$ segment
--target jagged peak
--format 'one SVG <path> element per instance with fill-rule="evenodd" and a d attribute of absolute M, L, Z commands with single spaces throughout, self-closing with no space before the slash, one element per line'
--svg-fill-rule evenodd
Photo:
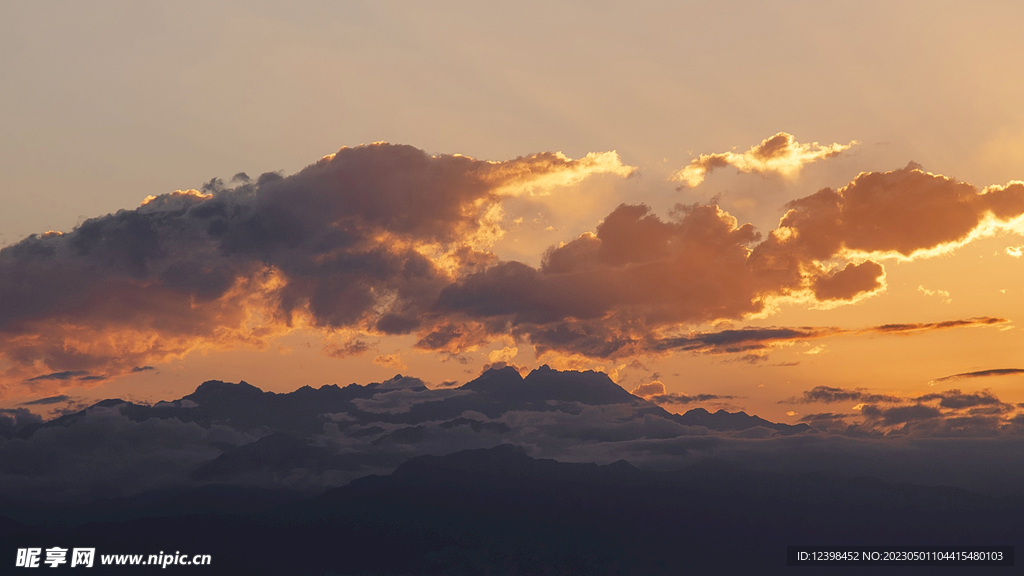
<path fill-rule="evenodd" d="M 268 393 L 259 388 L 241 380 L 237 384 L 216 380 L 210 380 L 203 382 L 193 393 L 181 398 L 196 401 L 211 398 L 229 396 L 243 396 L 250 397 L 261 396 Z"/>
<path fill-rule="evenodd" d="M 228 382 L 217 380 L 209 380 L 203 382 L 196 390 L 207 389 L 211 390 L 216 389 L 253 389 L 263 391 L 257 387 L 250 384 L 244 380 L 241 380 L 237 383 Z"/>
<path fill-rule="evenodd" d="M 545 364 L 529 373 L 524 380 L 535 380 L 541 378 L 555 378 L 585 382 L 591 381 L 605 383 L 610 383 L 618 387 L 606 373 L 592 370 L 581 371 L 569 370 L 560 371 L 551 368 Z"/>
<path fill-rule="evenodd" d="M 523 379 L 519 372 L 514 368 L 509 366 L 498 368 L 493 368 L 484 372 L 477 378 L 463 385 L 461 388 L 471 390 L 494 390 L 510 384 L 517 384 L 522 383 Z"/>

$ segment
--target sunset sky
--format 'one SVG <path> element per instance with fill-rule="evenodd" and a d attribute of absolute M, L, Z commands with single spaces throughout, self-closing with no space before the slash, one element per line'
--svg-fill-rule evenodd
<path fill-rule="evenodd" d="M 739 410 L 787 424 L 833 418 L 898 427 L 912 408 L 947 418 L 981 418 L 997 428 L 1024 412 L 1024 87 L 1021 3 L 614 2 L 524 3 L 497 9 L 485 3 L 310 2 L 301 3 L 5 3 L 0 12 L 0 408 L 26 407 L 47 415 L 112 397 L 151 402 L 184 396 L 205 380 L 246 381 L 265 390 L 382 381 L 402 372 L 441 387 L 472 380 L 490 365 L 602 370 L 623 387 L 680 412 L 699 406 Z"/>

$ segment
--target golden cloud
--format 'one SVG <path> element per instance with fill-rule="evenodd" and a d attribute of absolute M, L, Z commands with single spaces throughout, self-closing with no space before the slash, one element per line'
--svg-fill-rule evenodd
<path fill-rule="evenodd" d="M 764 237 L 714 204 L 679 205 L 664 219 L 643 205 L 619 205 L 592 231 L 546 250 L 539 267 L 498 259 L 489 247 L 502 233 L 501 201 L 511 195 L 538 195 L 599 173 L 623 178 L 634 172 L 613 151 L 572 160 L 559 153 L 542 153 L 503 162 L 488 162 L 457 155 L 432 156 L 409 146 L 378 144 L 340 150 L 289 177 L 271 173 L 227 187 L 214 179 L 201 191 L 182 191 L 150 199 L 140 208 L 91 219 L 69 233 L 32 236 L 0 250 L 0 386 L 30 385 L 48 393 L 113 377 L 196 351 L 263 345 L 293 329 L 313 329 L 325 333 L 324 354 L 337 357 L 365 354 L 377 336 L 415 334 L 417 347 L 454 357 L 505 340 L 490 362 L 509 362 L 525 343 L 540 357 L 568 363 L 680 351 L 747 354 L 793 341 L 864 332 L 837 328 L 787 328 L 688 333 L 690 326 L 767 314 L 782 300 L 826 307 L 852 303 L 885 290 L 884 259 L 925 257 L 1001 230 L 1024 232 L 1024 183 L 982 189 L 911 166 L 890 172 L 863 173 L 839 190 L 827 188 L 789 203 L 779 226 Z M 781 172 L 850 147 L 801 145 L 782 133 L 744 153 Z M 872 327 L 875 333 L 902 333 L 998 323 L 998 318 Z M 401 363 L 399 356 L 381 354 L 374 361 Z"/>
<path fill-rule="evenodd" d="M 788 133 L 780 132 L 742 153 L 729 152 L 710 154 L 702 154 L 688 165 L 676 172 L 670 177 L 671 181 L 682 182 L 691 188 L 699 185 L 709 173 L 716 169 L 732 165 L 741 172 L 777 173 L 788 177 L 799 172 L 805 164 L 835 156 L 849 149 L 859 142 L 853 141 L 846 145 L 835 143 L 828 145 L 822 145 L 816 142 L 808 144 L 800 144 Z"/>
<path fill-rule="evenodd" d="M 325 343 L 324 354 L 335 356 L 362 355 L 369 347 L 359 335 L 404 334 L 421 328 L 426 312 L 451 280 L 482 269 L 496 260 L 488 248 L 501 234 L 501 198 L 516 194 L 542 194 L 554 187 L 574 184 L 593 174 L 629 175 L 636 169 L 623 165 L 615 152 L 591 154 L 577 161 L 555 152 L 490 163 L 456 155 L 431 156 L 413 147 L 378 144 L 338 150 L 290 177 L 267 172 L 254 181 L 240 174 L 232 188 L 215 179 L 203 188 L 147 198 L 139 208 L 88 220 L 70 233 L 34 235 L 0 251 L 0 384 L 5 388 L 29 381 L 37 391 L 83 385 L 129 373 L 134 367 L 160 363 L 195 351 L 266 345 L 273 338 L 300 327 L 351 335 L 347 343 Z M 40 375 L 72 373 L 68 378 L 32 380 Z M 399 356 L 381 355 L 376 361 L 397 365 Z"/>

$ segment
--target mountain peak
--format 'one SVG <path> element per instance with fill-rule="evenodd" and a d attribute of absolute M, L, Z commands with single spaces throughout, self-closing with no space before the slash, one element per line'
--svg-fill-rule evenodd
<path fill-rule="evenodd" d="M 508 366 L 500 368 L 493 368 L 486 371 L 477 378 L 463 385 L 462 388 L 481 392 L 488 392 L 510 387 L 520 384 L 524 379 L 515 368 Z"/>
<path fill-rule="evenodd" d="M 513 368 L 508 366 L 489 370 L 476 379 L 464 385 L 463 389 L 484 393 L 506 400 L 529 404 L 542 404 L 550 401 L 563 402 L 578 402 L 597 405 L 623 403 L 631 403 L 638 400 L 616 384 L 605 373 L 590 371 L 559 371 L 544 365 L 532 371 L 524 378 Z"/>
<path fill-rule="evenodd" d="M 236 384 L 219 380 L 208 380 L 199 385 L 195 392 L 181 399 L 190 400 L 200 405 L 225 402 L 252 402 L 261 398 L 267 393 L 242 379 Z"/>
<path fill-rule="evenodd" d="M 761 427 L 776 431 L 783 435 L 803 432 L 809 430 L 810 426 L 802 423 L 795 425 L 771 422 L 756 416 L 749 415 L 742 411 L 733 413 L 720 409 L 713 414 L 703 408 L 695 408 L 675 417 L 676 421 L 684 425 L 697 426 L 703 426 L 709 429 L 724 431 L 742 431 L 757 427 Z"/>
<path fill-rule="evenodd" d="M 618 385 L 606 373 L 591 371 L 556 371 L 545 365 L 533 371 L 523 380 L 526 387 L 542 390 L 552 399 L 566 401 L 577 401 L 587 404 L 603 404 L 632 403 L 638 399 Z"/>

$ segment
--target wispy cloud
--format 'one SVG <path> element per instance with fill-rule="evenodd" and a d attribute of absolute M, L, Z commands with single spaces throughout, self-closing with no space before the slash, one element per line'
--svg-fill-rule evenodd
<path fill-rule="evenodd" d="M 72 400 L 71 396 L 63 395 L 58 395 L 24 402 L 19 405 L 23 406 L 46 405 L 65 403 Z"/>
<path fill-rule="evenodd" d="M 844 335 L 887 334 L 908 334 L 968 327 L 980 327 L 997 325 L 1006 323 L 1007 319 L 992 317 L 975 318 L 926 323 L 886 324 L 862 328 L 814 327 L 747 328 L 691 335 L 660 340 L 653 347 L 659 350 L 680 350 L 707 353 L 733 353 L 766 349 L 777 343 L 797 341 L 806 341 Z"/>
<path fill-rule="evenodd" d="M 399 352 L 395 352 L 395 353 L 377 356 L 373 359 L 373 363 L 387 368 L 399 369 L 403 370 L 408 368 L 402 360 Z"/>
<path fill-rule="evenodd" d="M 1024 374 L 1024 369 L 1012 368 L 1005 368 L 1003 369 L 992 369 L 963 373 L 956 374 L 935 379 L 933 382 L 941 382 L 945 381 L 996 376 L 1017 375 Z"/>
<path fill-rule="evenodd" d="M 686 166 L 671 176 L 671 180 L 685 183 L 686 186 L 694 187 L 703 182 L 705 176 L 716 169 L 731 166 L 742 172 L 768 173 L 773 172 L 788 176 L 797 173 L 806 164 L 838 155 L 859 143 L 854 140 L 845 145 L 836 143 L 829 145 L 822 145 L 816 142 L 805 144 L 798 143 L 793 136 L 785 132 L 780 132 L 741 153 L 728 152 L 701 155 Z"/>
<path fill-rule="evenodd" d="M 70 370 L 40 375 L 27 379 L 26 382 L 53 381 L 61 381 L 86 378 L 90 377 L 89 372 L 80 370 Z"/>
<path fill-rule="evenodd" d="M 634 395 L 648 400 L 660 405 L 686 405 L 696 403 L 704 403 L 715 400 L 729 399 L 733 399 L 735 396 L 727 395 L 705 394 L 690 395 L 682 393 L 668 393 L 664 384 L 659 380 L 655 380 L 651 382 L 638 385 L 629 392 Z"/>

